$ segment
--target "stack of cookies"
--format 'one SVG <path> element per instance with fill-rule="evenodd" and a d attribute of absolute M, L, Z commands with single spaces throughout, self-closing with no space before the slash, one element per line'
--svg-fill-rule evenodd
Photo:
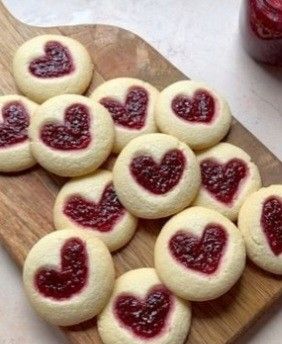
<path fill-rule="evenodd" d="M 58 193 L 53 214 L 55 231 L 45 236 L 34 245 L 25 261 L 23 276 L 26 293 L 32 305 L 42 317 L 51 323 L 62 326 L 74 325 L 98 315 L 98 330 L 104 344 L 137 344 L 151 342 L 155 344 L 184 344 L 191 324 L 191 307 L 189 301 L 199 302 L 214 299 L 226 293 L 239 279 L 245 269 L 246 255 L 263 270 L 282 275 L 282 184 L 262 188 L 259 170 L 248 154 L 238 147 L 221 141 L 229 131 L 232 119 L 229 105 L 217 92 L 203 83 L 187 80 L 174 83 L 160 92 L 147 82 L 132 78 L 117 78 L 106 82 L 94 89 L 90 97 L 82 96 L 92 80 L 93 68 L 90 55 L 80 43 L 71 38 L 54 35 L 43 35 L 32 39 L 21 46 L 15 54 L 13 65 L 15 80 L 19 89 L 26 96 L 12 95 L 0 96 L 0 109 L 2 120 L 0 127 L 0 171 L 5 173 L 25 170 L 38 163 L 49 172 L 64 177 L 71 177 Z M 111 253 L 120 249 L 129 242 L 138 228 L 138 218 L 156 219 L 170 217 L 164 225 L 155 243 L 154 266 L 128 271 L 115 280 L 115 271 Z"/>

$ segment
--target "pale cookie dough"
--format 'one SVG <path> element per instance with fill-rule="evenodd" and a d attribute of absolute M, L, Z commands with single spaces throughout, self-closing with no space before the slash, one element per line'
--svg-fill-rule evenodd
<path fill-rule="evenodd" d="M 90 319 L 101 312 L 110 297 L 114 283 L 114 268 L 111 256 L 108 250 L 101 240 L 97 238 L 90 232 L 68 229 L 64 230 L 56 231 L 45 236 L 41 239 L 33 246 L 26 259 L 23 270 L 23 278 L 25 290 L 30 302 L 34 308 L 44 319 L 53 324 L 61 326 L 68 326 L 77 324 Z"/>
<path fill-rule="evenodd" d="M 162 285 L 153 268 L 142 268 L 127 272 L 118 278 L 116 281 L 113 293 L 109 302 L 98 318 L 98 331 L 104 344 L 140 344 L 144 343 L 161 344 L 180 344 L 184 343 L 190 327 L 191 319 L 191 313 L 190 304 L 178 298 Z"/>
<path fill-rule="evenodd" d="M 220 95 L 204 83 L 191 80 L 183 80 L 175 83 L 165 88 L 160 94 L 157 101 L 156 110 L 156 122 L 161 132 L 172 135 L 189 145 L 192 149 L 199 150 L 208 148 L 218 143 L 227 133 L 230 127 L 232 118 L 228 104 Z"/>
<path fill-rule="evenodd" d="M 282 275 L 282 185 L 273 185 L 268 187 L 263 188 L 249 196 L 240 210 L 238 220 L 238 226 L 242 233 L 245 240 L 246 248 L 248 257 L 258 266 L 265 270 L 273 273 Z"/>
<path fill-rule="evenodd" d="M 115 188 L 118 196 L 122 204 L 132 213 L 138 217 L 150 219 L 154 219 L 168 216 L 180 211 L 189 205 L 193 200 L 199 188 L 200 182 L 200 172 L 196 157 L 189 147 L 174 137 L 163 134 L 147 134 L 132 140 L 123 150 L 118 157 L 113 169 L 113 179 Z"/>
<path fill-rule="evenodd" d="M 155 268 L 160 278 L 165 285 L 169 289 L 181 298 L 193 301 L 204 301 L 216 298 L 224 294 L 237 282 L 244 270 L 246 257 L 244 242 L 241 233 L 230 220 L 215 211 L 201 207 L 191 207 L 172 217 L 165 225 L 162 229 L 157 239 L 155 246 Z"/>
<path fill-rule="evenodd" d="M 30 141 L 28 131 L 29 126 L 34 115 L 34 113 L 38 105 L 37 104 L 22 96 L 16 95 L 7 95 L 3 96 L 0 96 L 0 172 L 18 172 L 29 168 L 36 164 L 36 161 L 32 155 L 30 145 Z"/>
<path fill-rule="evenodd" d="M 154 117 L 156 101 L 159 93 L 157 89 L 148 83 L 138 79 L 132 78 L 118 78 L 107 81 L 95 89 L 91 96 L 91 98 L 105 106 L 111 114 L 114 121 L 116 134 L 114 148 L 114 152 L 118 153 L 124 148 L 126 144 L 134 138 L 141 135 L 156 132 L 157 130 Z"/>
<path fill-rule="evenodd" d="M 93 72 L 93 65 L 89 54 L 82 44 L 71 38 L 59 35 L 40 35 L 29 40 L 19 47 L 13 59 L 13 72 L 16 83 L 21 92 L 34 101 L 41 103 L 52 97 L 62 94 L 82 94 L 88 86 L 91 80 Z"/>
<path fill-rule="evenodd" d="M 84 230 L 88 230 L 103 241 L 108 247 L 111 252 L 122 247 L 132 238 L 137 226 L 137 219 L 132 215 L 123 207 L 118 198 L 114 189 L 112 179 L 112 173 L 105 170 L 98 170 L 92 175 L 74 179 L 66 183 L 60 191 L 56 199 L 54 210 L 54 221 L 56 229 L 70 228 Z"/>
<path fill-rule="evenodd" d="M 106 160 L 112 149 L 114 138 L 114 129 L 111 117 L 106 109 L 101 105 L 85 97 L 78 95 L 62 95 L 50 99 L 38 107 L 30 127 L 30 131 L 32 152 L 39 164 L 49 171 L 61 176 L 80 176 L 94 171 Z"/>
<path fill-rule="evenodd" d="M 259 171 L 256 165 L 251 161 L 251 157 L 244 151 L 238 147 L 228 143 L 220 143 L 214 147 L 197 155 L 201 170 L 202 178 L 202 184 L 199 192 L 193 204 L 202 206 L 216 210 L 235 222 L 237 218 L 239 210 L 247 196 L 261 187 L 261 180 Z"/>

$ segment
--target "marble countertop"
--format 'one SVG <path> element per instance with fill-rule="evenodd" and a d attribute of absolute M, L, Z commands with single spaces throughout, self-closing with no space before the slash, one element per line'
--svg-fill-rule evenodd
<path fill-rule="evenodd" d="M 282 69 L 267 67 L 258 64 L 248 57 L 241 47 L 238 34 L 238 20 L 240 1 L 236 0 L 223 1 L 219 0 L 208 1 L 204 0 L 102 0 L 50 0 L 46 1 L 30 0 L 2 0 L 13 15 L 23 22 L 34 25 L 43 26 L 95 23 L 111 24 L 128 29 L 140 35 L 181 70 L 193 79 L 205 81 L 222 93 L 228 100 L 234 116 L 241 122 L 271 150 L 278 157 L 282 159 Z M 37 317 L 27 303 L 22 290 L 20 273 L 1 245 L 0 247 L 0 274 L 1 278 L 0 299 L 0 344 L 62 344 L 67 342 L 58 330 L 51 327 Z M 282 332 L 282 299 L 238 342 L 251 344 L 281 344 Z"/>

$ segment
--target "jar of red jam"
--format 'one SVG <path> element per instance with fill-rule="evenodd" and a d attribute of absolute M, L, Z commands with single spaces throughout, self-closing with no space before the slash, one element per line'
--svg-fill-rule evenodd
<path fill-rule="evenodd" d="M 282 66 L 282 0 L 243 0 L 240 17 L 240 30 L 244 46 L 247 52 L 256 60 L 273 65 L 277 65 Z"/>

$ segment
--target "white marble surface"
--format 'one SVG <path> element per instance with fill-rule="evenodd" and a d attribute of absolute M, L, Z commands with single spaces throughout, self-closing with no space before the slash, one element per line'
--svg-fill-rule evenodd
<path fill-rule="evenodd" d="M 131 30 L 144 38 L 180 69 L 192 78 L 205 81 L 217 89 L 226 96 L 236 117 L 266 145 L 269 149 L 281 159 L 282 151 L 282 70 L 264 67 L 255 63 L 243 52 L 238 39 L 238 28 L 239 0 L 215 0 L 211 1 L 201 0 L 106 0 L 102 1 L 94 0 L 4 0 L 3 2 L 17 18 L 29 24 L 44 26 L 89 23 L 102 23 L 116 25 Z M 63 337 L 57 329 L 51 328 L 37 317 L 29 307 L 23 294 L 19 272 L 0 245 L 0 274 L 1 278 L 0 297 L 0 344 L 51 344 L 66 343 Z M 281 301 L 239 342 L 255 344 L 281 344 L 282 332 L 281 322 L 282 318 Z"/>

